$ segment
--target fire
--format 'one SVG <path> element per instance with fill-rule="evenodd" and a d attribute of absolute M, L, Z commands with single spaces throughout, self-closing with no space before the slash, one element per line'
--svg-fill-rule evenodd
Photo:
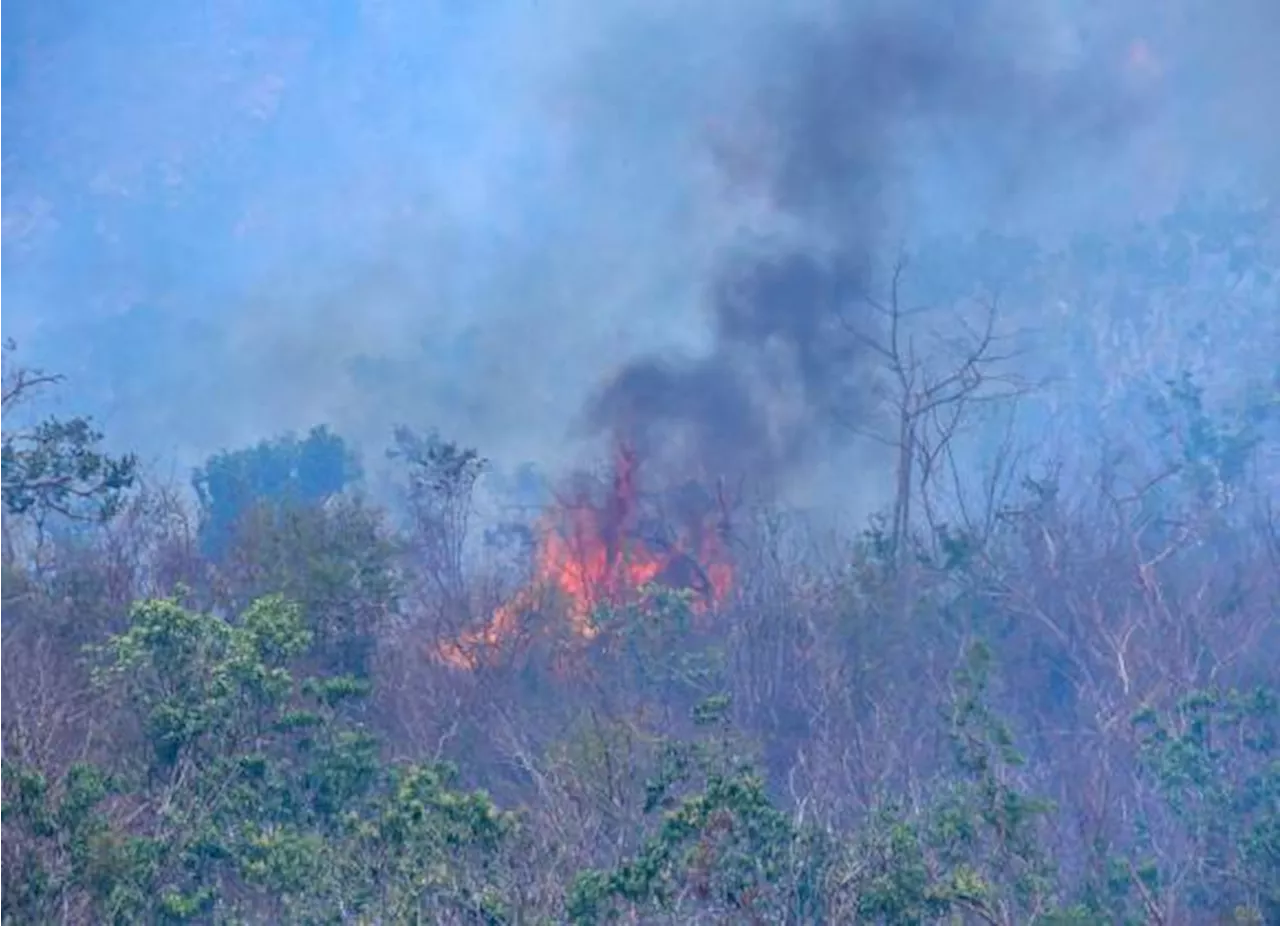
<path fill-rule="evenodd" d="M 507 603 L 499 607 L 485 625 L 434 646 L 434 656 L 447 665 L 461 669 L 475 669 L 485 661 L 485 655 L 518 636 L 522 618 L 550 599 L 559 599 L 571 634 L 584 642 L 596 639 L 601 632 L 592 619 L 598 607 L 606 604 L 618 606 L 638 602 L 642 588 L 654 583 L 692 590 L 694 613 L 705 613 L 723 602 L 731 590 L 734 575 L 724 550 L 720 531 L 696 520 L 671 543 L 644 539 L 638 529 L 639 516 L 635 454 L 626 448 L 619 450 L 610 487 L 602 504 L 596 503 L 583 491 L 571 500 L 562 499 L 541 519 L 532 582 Z"/>

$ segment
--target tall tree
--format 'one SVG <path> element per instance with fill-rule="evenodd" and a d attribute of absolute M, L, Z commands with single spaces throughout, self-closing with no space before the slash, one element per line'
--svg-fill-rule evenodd
<path fill-rule="evenodd" d="M 201 506 L 201 541 L 207 555 L 217 556 L 224 552 L 239 521 L 252 509 L 259 506 L 273 507 L 286 504 L 308 505 L 323 502 L 360 478 L 360 467 L 358 461 L 343 439 L 325 426 L 316 426 L 302 440 L 290 433 L 237 451 L 223 451 L 212 456 L 193 475 L 193 483 Z"/>

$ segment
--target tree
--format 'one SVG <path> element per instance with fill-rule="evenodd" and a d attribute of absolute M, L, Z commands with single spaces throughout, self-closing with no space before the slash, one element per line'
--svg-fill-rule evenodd
<path fill-rule="evenodd" d="M 388 458 L 403 463 L 408 473 L 407 499 L 419 560 L 428 572 L 436 593 L 445 607 L 458 608 L 464 603 L 464 551 L 472 512 L 476 484 L 489 467 L 489 462 L 476 451 L 445 440 L 435 431 L 423 436 L 402 425 L 394 431 L 394 447 L 387 452 Z"/>
<path fill-rule="evenodd" d="M 134 486 L 137 476 L 137 458 L 131 454 L 113 456 L 100 449 L 103 436 L 86 416 L 66 419 L 51 417 L 29 426 L 6 429 L 0 451 L 3 467 L 2 495 L 6 514 L 33 517 L 40 523 L 52 514 L 78 520 L 97 521 L 107 520 L 117 511 L 125 493 Z M 3 376 L 3 415 L 10 417 L 45 387 L 62 383 L 63 377 L 38 370 L 10 365 Z M 17 345 L 7 340 L 3 348 L 8 362 Z"/>
<path fill-rule="evenodd" d="M 193 483 L 201 508 L 201 538 L 206 554 L 215 558 L 224 553 L 239 520 L 257 506 L 276 512 L 286 507 L 316 505 L 336 495 L 360 478 L 361 472 L 358 460 L 342 438 L 322 425 L 313 428 L 302 441 L 290 433 L 239 451 L 224 451 L 212 456 L 193 475 Z"/>
<path fill-rule="evenodd" d="M 633 915 L 656 914 L 671 922 L 691 922 L 709 915 L 725 921 L 762 924 L 810 922 L 820 915 L 819 889 L 823 857 L 772 801 L 762 780 L 728 724 L 729 699 L 719 696 L 707 699 L 694 710 L 694 718 L 709 734 L 693 741 L 667 741 L 660 751 L 657 767 L 645 785 L 645 813 L 662 812 L 657 826 L 645 839 L 636 853 L 610 870 L 587 869 L 579 873 L 571 885 L 566 903 L 569 918 L 576 923 L 596 923 L 628 910 Z"/>
<path fill-rule="evenodd" d="M 397 544 L 382 511 L 356 498 L 338 498 L 323 506 L 287 505 L 279 509 L 259 506 L 243 514 L 228 540 L 219 571 L 221 586 L 215 599 L 231 609 L 240 610 L 261 596 L 278 591 L 299 604 L 311 638 L 307 654 L 322 671 L 369 677 L 380 631 L 398 609 L 401 582 L 394 567 Z"/>
<path fill-rule="evenodd" d="M 1178 856 L 1153 859 L 1148 878 L 1137 881 L 1148 914 L 1161 922 L 1174 922 L 1182 906 L 1196 916 L 1234 916 L 1237 922 L 1275 922 L 1280 916 L 1280 700 L 1274 690 L 1262 688 L 1247 692 L 1211 689 L 1194 691 L 1166 710 L 1144 709 L 1134 719 L 1139 736 L 1144 771 L 1152 778 L 1178 826 L 1185 851 Z"/>
<path fill-rule="evenodd" d="M 367 685 L 347 676 L 301 676 L 292 669 L 310 637 L 297 607 L 277 595 L 253 603 L 233 624 L 186 608 L 175 600 L 150 600 L 135 606 L 128 630 L 109 639 L 97 652 L 99 693 L 121 711 L 120 748 L 108 766 L 80 763 L 56 780 L 10 759 L 5 766 L 4 914 L 6 921 L 111 923 L 178 922 L 337 923 L 351 921 L 494 923 L 505 921 L 519 896 L 504 853 L 515 823 L 482 792 L 458 790 L 455 770 L 442 763 L 387 765 L 372 734 L 340 716 L 336 706 L 366 693 Z"/>
<path fill-rule="evenodd" d="M 892 272 L 887 300 L 863 297 L 882 322 L 886 333 L 880 338 L 859 334 L 859 339 L 883 364 L 887 379 L 885 396 L 892 418 L 892 433 L 862 432 L 892 449 L 895 454 L 895 489 L 888 537 L 899 576 L 899 610 L 910 607 L 912 591 L 911 563 L 913 555 L 914 503 L 920 501 L 932 532 L 941 526 L 933 495 L 948 463 L 954 472 L 957 436 L 969 423 L 976 406 L 1015 399 L 1027 391 L 1027 386 L 1008 366 L 1019 355 L 996 330 L 998 314 L 994 297 L 980 303 L 980 321 L 974 326 L 959 312 L 960 336 L 948 336 L 936 330 L 918 331 L 915 324 L 929 309 L 904 306 L 901 288 L 907 261 L 899 260 Z"/>

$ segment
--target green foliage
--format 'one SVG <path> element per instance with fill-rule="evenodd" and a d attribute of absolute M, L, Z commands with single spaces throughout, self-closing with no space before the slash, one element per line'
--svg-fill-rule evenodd
<path fill-rule="evenodd" d="M 722 682 L 723 655 L 696 633 L 691 592 L 650 584 L 640 589 L 639 600 L 620 606 L 603 605 L 594 611 L 592 620 L 605 636 L 607 655 L 612 659 L 610 674 L 627 678 L 634 689 L 650 697 L 665 696 L 704 698 Z"/>
<path fill-rule="evenodd" d="M 826 876 L 827 904 L 844 920 L 881 923 L 926 924 L 969 915 L 988 923 L 1076 922 L 1071 911 L 1063 911 L 1056 896 L 1055 870 L 1041 848 L 1051 806 L 1022 792 L 1015 777 L 1023 762 L 1007 726 L 990 708 L 991 654 L 983 644 L 970 646 L 961 667 L 953 674 L 953 693 L 944 718 L 957 774 L 938 776 L 930 801 L 914 810 L 897 801 L 886 801 L 873 809 L 855 833 L 844 841 Z"/>
<path fill-rule="evenodd" d="M 5 835 L 20 840 L 15 869 L 6 863 L 5 920 L 46 922 L 70 907 L 90 922 L 338 922 L 360 914 L 400 922 L 430 921 L 452 909 L 480 922 L 501 922 L 503 901 L 488 873 L 495 870 L 514 825 L 483 793 L 457 790 L 455 771 L 440 765 L 389 766 L 383 762 L 376 738 L 341 718 L 335 707 L 368 691 L 367 683 L 348 677 L 299 678 L 293 668 L 311 640 L 298 607 L 277 595 L 255 601 L 234 623 L 190 610 L 171 599 L 142 602 L 134 608 L 128 629 L 98 649 L 95 681 L 103 695 L 135 718 L 141 750 L 123 753 L 114 771 L 76 764 L 56 783 L 21 765 L 5 767 Z"/>
<path fill-rule="evenodd" d="M 1193 848 L 1195 867 L 1191 876 L 1191 899 L 1196 908 L 1213 914 L 1240 909 L 1269 922 L 1280 918 L 1280 698 L 1271 690 L 1244 692 L 1208 689 L 1185 696 L 1169 711 L 1146 710 L 1135 718 L 1144 764 Z"/>
<path fill-rule="evenodd" d="M 439 917 L 447 912 L 463 915 L 467 922 L 504 923 L 503 905 L 494 889 L 503 847 L 515 827 L 514 817 L 499 811 L 485 793 L 455 791 L 456 771 L 449 765 L 411 765 L 394 772 L 388 792 L 365 818 L 351 824 L 352 858 L 357 864 L 349 873 L 352 883 L 361 885 L 359 903 L 398 922 L 422 922 L 432 915 Z"/>
<path fill-rule="evenodd" d="M 990 655 L 984 646 L 973 646 L 955 677 L 955 692 L 946 718 L 959 776 L 939 779 L 932 802 L 914 811 L 888 801 L 872 811 L 853 833 L 844 834 L 797 823 L 775 806 L 747 751 L 732 731 L 725 697 L 709 698 L 694 711 L 704 734 L 693 741 L 665 741 L 646 787 L 645 811 L 661 818 L 636 852 L 610 868 L 581 871 L 568 894 L 567 911 L 575 922 L 594 923 L 631 915 L 658 914 L 680 922 L 705 914 L 726 922 L 809 923 L 829 921 L 925 924 L 971 914 L 986 922 L 1101 923 L 1082 909 L 1060 907 L 1053 868 L 1042 852 L 1045 818 L 1052 807 L 1021 792 L 1012 777 L 1022 762 L 1007 726 L 991 712 L 988 702 Z"/>
<path fill-rule="evenodd" d="M 310 653 L 322 671 L 368 677 L 377 630 L 395 609 L 399 589 L 394 568 L 396 548 L 379 513 L 356 499 L 338 499 L 323 507 L 294 507 L 276 511 L 256 509 L 240 522 L 225 564 L 230 605 L 235 605 L 278 590 L 301 605 L 303 618 L 312 637 Z"/>
<path fill-rule="evenodd" d="M 285 665 L 311 641 L 298 607 L 277 596 L 256 601 L 234 626 L 215 616 L 189 611 L 172 599 L 143 602 L 134 608 L 129 629 L 111 639 L 103 649 L 104 663 L 97 675 L 98 683 L 115 695 L 126 699 L 141 718 L 150 748 L 152 772 L 175 767 L 180 761 L 219 762 L 234 754 L 240 741 L 270 724 L 294 691 L 295 681 Z"/>
<path fill-rule="evenodd" d="M 5 511 L 12 515 L 57 513 L 68 518 L 106 520 L 117 511 L 125 492 L 135 484 L 136 458 L 130 455 L 112 457 L 98 449 L 103 437 L 85 417 L 62 420 L 51 418 L 24 432 L 6 434 L 0 454 L 4 471 L 3 496 Z"/>
<path fill-rule="evenodd" d="M 646 785 L 646 813 L 662 812 L 656 831 L 647 837 L 637 853 L 611 869 L 582 871 L 571 886 L 566 909 L 573 922 L 592 923 L 619 917 L 625 911 L 654 911 L 687 918 L 697 911 L 710 912 L 742 922 L 785 922 L 810 916 L 816 893 L 815 855 L 803 849 L 803 837 L 767 795 L 763 781 L 727 735 L 727 700 L 719 696 L 697 709 L 699 724 L 719 728 L 719 736 L 688 742 L 667 742 L 655 774 Z"/>
<path fill-rule="evenodd" d="M 212 456 L 193 475 L 193 484 L 200 503 L 201 543 L 207 555 L 216 558 L 225 552 L 242 517 L 257 507 L 278 512 L 282 507 L 315 505 L 337 494 L 360 478 L 359 462 L 340 436 L 331 433 L 326 426 L 316 426 L 301 440 L 290 434 L 237 451 L 224 451 Z"/>
<path fill-rule="evenodd" d="M 148 811 L 142 838 L 150 840 L 152 865 L 134 873 L 130 892 L 154 905 L 150 915 L 180 921 L 231 903 L 232 884 L 262 884 L 278 894 L 306 881 L 298 872 L 315 863 L 322 843 L 296 830 L 303 825 L 322 825 L 327 816 L 322 785 L 328 757 L 344 743 L 323 726 L 290 723 L 299 708 L 307 708 L 324 718 L 324 705 L 309 704 L 288 666 L 310 643 L 298 607 L 277 596 L 256 601 L 234 624 L 186 609 L 173 599 L 142 602 L 131 613 L 130 627 L 101 647 L 95 679 L 103 693 L 137 716 L 144 746 L 142 767 L 121 769 L 132 785 L 130 798 Z M 97 906 L 106 915 L 109 905 L 97 895 Z"/>
<path fill-rule="evenodd" d="M 951 904 L 934 885 L 935 878 L 926 850 L 926 839 L 919 822 L 911 820 L 903 808 L 887 805 L 873 813 L 855 837 L 846 845 L 828 877 L 829 889 L 838 904 L 844 896 L 851 899 L 841 905 L 852 918 L 873 922 L 900 923 L 906 926 L 937 921 L 949 910 Z"/>
<path fill-rule="evenodd" d="M 42 773 L 9 761 L 4 772 L 4 818 L 7 831 L 25 830 L 33 837 L 17 858 L 5 863 L 19 869 L 16 877 L 10 871 L 4 894 L 4 906 L 6 918 L 14 911 L 54 911 L 63 905 L 76 884 L 96 878 L 91 861 L 101 846 L 105 825 L 95 810 L 108 793 L 111 783 L 98 769 L 83 765 L 72 765 L 59 789 L 53 789 Z"/>
<path fill-rule="evenodd" d="M 230 622 L 165 599 L 138 603 L 127 628 L 96 651 L 98 690 L 132 720 L 138 739 L 110 768 L 81 763 L 52 778 L 18 762 L 5 762 L 5 922 L 403 922 L 510 923 L 527 921 L 526 867 L 536 852 L 560 851 L 482 792 L 460 788 L 458 771 L 447 763 L 385 763 L 377 740 L 339 709 L 370 691 L 365 679 L 299 673 L 311 639 L 300 608 L 281 596 L 266 596 Z M 610 857 L 580 868 L 567 885 L 558 912 L 571 921 L 930 924 L 976 922 L 1077 926 L 1148 922 L 1173 882 L 1188 884 L 1195 912 L 1246 924 L 1276 918 L 1280 787 L 1277 700 L 1273 692 L 1203 692 L 1137 718 L 1144 767 L 1192 847 L 1188 870 L 1103 850 L 1104 869 L 1089 890 L 1069 898 L 1045 846 L 1052 806 L 1030 795 L 1018 780 L 1023 764 L 1009 725 L 998 716 L 992 654 L 980 643 L 967 649 L 942 717 L 955 768 L 937 775 L 911 802 L 882 800 L 848 830 L 794 816 L 775 801 L 750 747 L 735 730 L 728 696 L 707 696 L 691 710 L 691 738 L 655 737 L 642 742 L 615 725 L 585 730 L 565 756 L 580 775 L 609 775 L 597 798 L 648 821 Z M 642 782 L 631 805 L 619 791 Z"/>
<path fill-rule="evenodd" d="M 1261 429 L 1280 410 L 1280 395 L 1259 395 L 1252 397 L 1242 414 L 1227 420 L 1211 414 L 1205 405 L 1204 390 L 1188 371 L 1165 384 L 1167 391 L 1151 400 L 1149 408 L 1160 429 L 1160 436 L 1169 446 L 1165 463 L 1170 470 L 1178 473 L 1184 485 L 1200 503 L 1220 507 L 1228 504 L 1242 484 L 1248 465 L 1261 442 Z"/>
<path fill-rule="evenodd" d="M 963 666 L 954 673 L 954 692 L 949 714 L 948 732 L 960 777 L 945 790 L 932 825 L 932 844 L 951 871 L 944 896 L 961 906 L 1022 911 L 1019 920 L 1051 907 L 1055 872 L 1040 850 L 1043 821 L 1052 810 L 1050 803 L 1027 796 L 1017 786 L 1015 775 L 1024 762 L 1007 725 L 991 712 L 988 701 L 992 657 L 988 648 L 981 643 L 970 646 Z"/>
<path fill-rule="evenodd" d="M 125 494 L 136 484 L 137 460 L 133 455 L 112 456 L 101 449 L 103 436 L 86 417 L 63 419 L 50 417 L 29 427 L 13 427 L 7 421 L 0 452 L 3 475 L 2 492 L 4 512 L 12 516 L 30 515 L 42 520 L 52 513 L 78 520 L 107 520 L 117 512 Z M 3 412 L 9 417 L 41 387 L 59 382 L 62 378 L 19 367 L 4 373 Z M 16 348 L 10 340 L 5 345 L 6 356 Z"/>

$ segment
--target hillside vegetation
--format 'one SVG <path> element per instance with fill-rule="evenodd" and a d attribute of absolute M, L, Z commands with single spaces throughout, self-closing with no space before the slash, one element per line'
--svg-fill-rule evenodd
<path fill-rule="evenodd" d="M 895 288 L 876 300 L 876 432 L 893 490 L 882 511 L 854 536 L 833 536 L 734 473 L 676 471 L 620 440 L 616 458 L 544 485 L 538 506 L 478 519 L 475 493 L 498 474 L 482 454 L 427 431 L 397 430 L 386 454 L 399 497 L 375 502 L 354 449 L 325 427 L 214 455 L 194 475 L 191 496 L 108 449 L 90 420 L 27 415 L 56 380 L 6 356 L 3 500 L 3 923 L 249 923 L 1110 924 L 1280 923 L 1280 517 L 1276 507 L 1277 381 L 1231 382 L 1234 344 L 1265 357 L 1272 281 L 1253 235 L 1215 247 L 1173 225 L 1105 288 L 1102 264 L 1064 314 L 1055 351 L 1042 360 L 1000 326 L 1030 317 L 1066 258 L 1046 258 L 999 282 L 1002 295 L 926 317 L 939 350 L 918 352 Z M 1175 330 L 1178 293 L 1196 296 L 1219 263 L 1225 288 L 1250 304 L 1257 328 L 1224 311 L 1197 332 Z M 1040 408 L 1059 442 L 1029 443 L 1022 408 Z M 963 300 L 938 279 L 921 291 L 946 307 Z M 1087 384 L 1046 389 L 1069 368 Z M 1092 431 L 1074 429 L 1094 409 Z"/>

